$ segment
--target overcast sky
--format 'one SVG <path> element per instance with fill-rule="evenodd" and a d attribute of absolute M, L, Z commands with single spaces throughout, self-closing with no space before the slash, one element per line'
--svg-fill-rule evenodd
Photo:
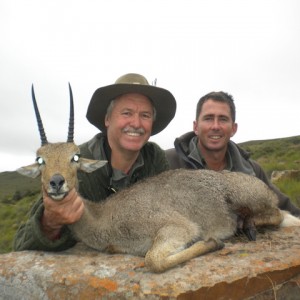
<path fill-rule="evenodd" d="M 157 85 L 171 91 L 177 100 L 177 114 L 166 130 L 150 138 L 166 149 L 172 147 L 174 138 L 192 129 L 196 105 L 199 98 L 208 92 L 223 90 L 233 95 L 237 109 L 238 132 L 232 139 L 236 142 L 277 138 L 300 135 L 300 1 L 296 0 L 181 0 L 99 0 L 95 1 L 61 0 L 0 0 L 0 141 L 0 172 L 14 170 L 20 166 L 34 162 L 36 149 L 41 145 L 31 101 L 31 84 L 33 84 L 49 142 L 66 141 L 69 106 L 68 81 L 72 86 L 75 104 L 75 142 L 80 143 L 88 140 L 99 131 L 85 119 L 86 110 L 92 94 L 98 87 L 112 84 L 121 75 L 131 72 L 143 74 L 151 83 L 157 77 Z"/>

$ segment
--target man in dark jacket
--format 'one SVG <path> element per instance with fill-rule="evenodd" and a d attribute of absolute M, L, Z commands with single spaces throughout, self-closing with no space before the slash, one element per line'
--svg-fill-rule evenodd
<path fill-rule="evenodd" d="M 76 243 L 66 225 L 74 223 L 81 217 L 84 207 L 82 197 L 91 201 L 98 202 L 103 200 L 111 194 L 132 184 L 141 179 L 161 173 L 169 168 L 164 151 L 156 144 L 148 141 L 151 135 L 157 134 L 165 128 L 174 117 L 176 110 L 176 101 L 172 94 L 167 90 L 154 86 L 149 85 L 146 78 L 138 74 L 126 74 L 118 79 L 114 84 L 97 89 L 93 95 L 88 108 L 87 115 L 89 122 L 96 126 L 101 132 L 89 141 L 79 146 L 83 157 L 100 160 L 107 160 L 108 164 L 94 172 L 88 174 L 79 172 L 79 194 L 74 188 L 62 201 L 54 201 L 44 192 L 43 197 L 36 202 L 31 211 L 28 221 L 20 227 L 15 237 L 14 244 L 14 250 L 36 250 L 59 251 L 72 247 Z"/>
<path fill-rule="evenodd" d="M 270 183 L 264 171 L 256 162 L 251 159 L 248 153 L 239 147 L 230 139 L 236 133 L 238 125 L 235 121 L 236 113 L 234 101 L 231 95 L 224 92 L 211 92 L 200 99 L 197 105 L 196 114 L 196 119 L 193 124 L 193 131 L 185 134 L 175 140 L 174 144 L 175 148 L 166 150 L 166 153 L 171 169 L 181 168 L 200 169 L 211 169 L 216 171 L 225 170 L 240 172 L 255 176 L 263 181 L 278 195 L 279 201 L 279 208 L 290 211 L 293 215 L 300 216 L 300 209 L 294 206 L 288 197 L 280 192 L 275 186 Z"/>

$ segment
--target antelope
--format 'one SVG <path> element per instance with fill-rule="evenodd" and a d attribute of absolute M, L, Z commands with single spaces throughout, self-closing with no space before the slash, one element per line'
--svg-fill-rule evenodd
<path fill-rule="evenodd" d="M 238 228 L 252 231 L 248 237 L 254 240 L 252 225 L 258 226 L 271 225 L 284 227 L 289 226 L 300 226 L 300 220 L 287 212 L 281 210 L 277 207 L 278 201 L 277 196 L 260 180 L 255 177 L 241 173 L 229 172 L 219 172 L 208 170 L 196 170 L 178 169 L 164 172 L 160 174 L 143 180 L 110 196 L 102 202 L 94 203 L 88 200 L 84 200 L 84 212 L 80 220 L 68 226 L 78 241 L 82 242 L 88 246 L 103 252 L 128 254 L 145 257 L 145 267 L 154 272 L 163 272 L 193 258 L 224 247 L 224 240 L 233 236 Z M 54 201 L 59 201 L 65 197 L 69 190 L 78 186 L 77 171 L 91 172 L 103 166 L 107 161 L 95 160 L 88 160 L 80 156 L 79 149 L 74 143 L 73 139 L 74 125 L 74 111 L 72 91 L 69 84 L 70 98 L 70 113 L 68 139 L 66 143 L 48 143 L 43 127 L 32 86 L 32 97 L 41 139 L 41 146 L 37 151 L 36 163 L 20 168 L 18 172 L 26 176 L 35 177 L 41 175 L 42 186 Z"/>

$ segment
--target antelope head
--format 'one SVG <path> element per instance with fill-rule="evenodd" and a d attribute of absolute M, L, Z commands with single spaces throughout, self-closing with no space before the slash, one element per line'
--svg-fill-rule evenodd
<path fill-rule="evenodd" d="M 35 178 L 41 175 L 42 186 L 49 196 L 54 200 L 62 200 L 73 187 L 77 188 L 78 186 L 77 171 L 79 170 L 90 173 L 98 169 L 107 163 L 106 161 L 86 159 L 80 156 L 80 148 L 73 142 L 74 128 L 74 108 L 72 91 L 69 83 L 70 103 L 70 109 L 69 126 L 67 142 L 53 143 L 48 143 L 40 115 L 35 97 L 34 89 L 32 84 L 32 99 L 41 139 L 41 147 L 37 150 L 36 161 L 34 164 L 22 167 L 17 170 L 20 174 L 30 177 Z"/>

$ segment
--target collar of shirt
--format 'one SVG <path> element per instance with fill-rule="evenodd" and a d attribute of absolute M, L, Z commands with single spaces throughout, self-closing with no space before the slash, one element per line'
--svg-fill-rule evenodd
<path fill-rule="evenodd" d="M 120 170 L 112 168 L 112 167 L 106 153 L 104 143 L 105 143 L 104 139 L 100 139 L 99 147 L 94 147 L 94 150 L 93 155 L 99 159 L 100 158 L 101 159 L 108 160 L 108 162 L 104 168 L 106 168 L 107 174 L 110 180 L 110 188 L 113 188 L 113 190 L 117 191 L 124 188 L 128 186 L 133 182 L 132 178 L 136 170 L 144 165 L 144 160 L 141 153 L 140 152 L 137 159 L 130 170 L 128 174 L 126 174 Z"/>
<path fill-rule="evenodd" d="M 189 156 L 188 154 L 189 159 L 193 160 L 198 166 L 200 168 L 202 168 L 207 169 L 206 162 L 197 146 L 198 144 L 198 137 L 196 136 L 190 140 L 189 147 Z M 232 170 L 233 168 L 232 158 L 229 151 L 227 151 L 226 154 L 226 170 Z"/>

